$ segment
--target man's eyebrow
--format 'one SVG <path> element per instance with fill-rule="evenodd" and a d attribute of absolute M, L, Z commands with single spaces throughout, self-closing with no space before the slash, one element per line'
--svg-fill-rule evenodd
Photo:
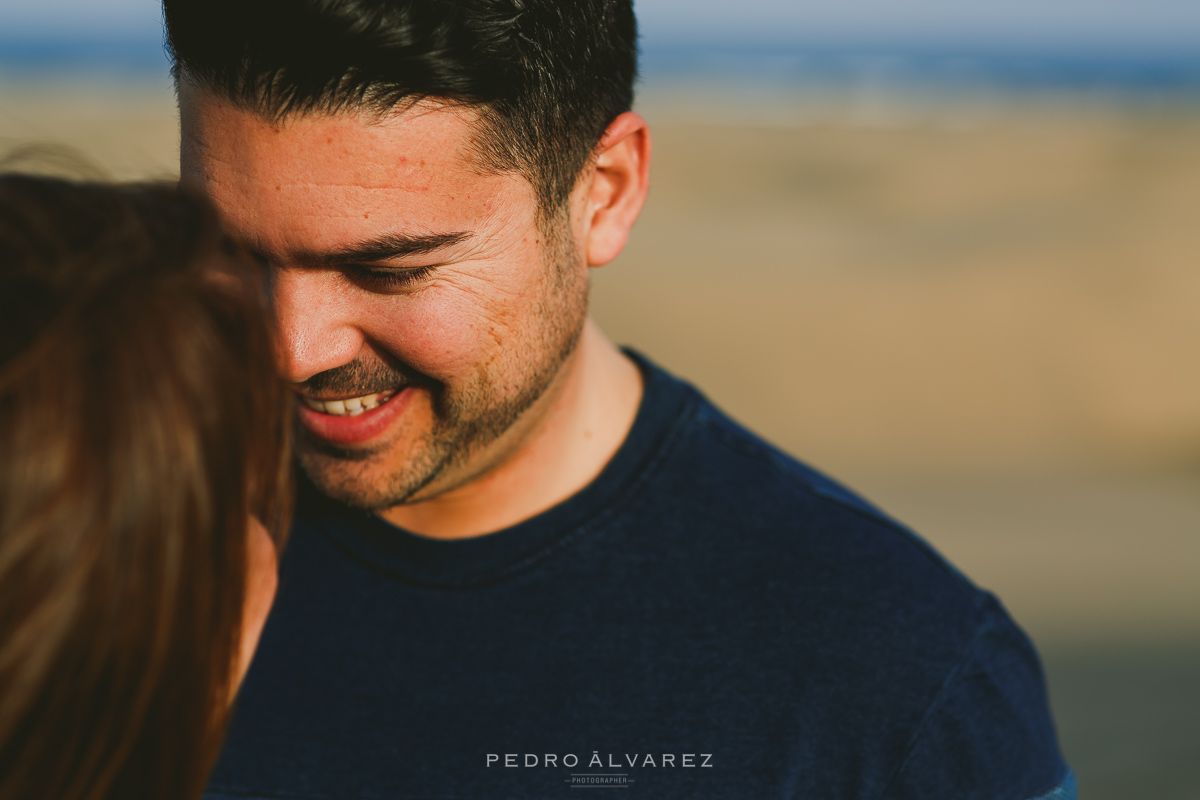
<path fill-rule="evenodd" d="M 376 262 L 396 258 L 427 254 L 459 243 L 471 238 L 472 234 L 467 231 L 422 235 L 390 234 L 374 239 L 325 252 L 303 252 L 292 255 L 297 263 L 327 266 L 335 266 Z"/>

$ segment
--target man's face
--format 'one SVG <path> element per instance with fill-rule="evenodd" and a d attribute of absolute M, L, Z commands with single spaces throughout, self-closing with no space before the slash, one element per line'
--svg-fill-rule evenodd
<path fill-rule="evenodd" d="M 547 409 L 584 324 L 587 302 L 587 266 L 575 242 L 568 212 L 554 225 L 539 223 L 533 186 L 522 176 L 486 174 L 473 160 L 472 141 L 479 134 L 472 111 L 425 103 L 383 120 L 356 112 L 300 116 L 277 125 L 186 84 L 181 91 L 183 180 L 212 197 L 233 235 L 270 264 L 286 377 L 297 387 L 301 462 L 312 481 L 328 495 L 357 506 L 377 510 L 434 496 L 478 477 L 518 447 Z"/>

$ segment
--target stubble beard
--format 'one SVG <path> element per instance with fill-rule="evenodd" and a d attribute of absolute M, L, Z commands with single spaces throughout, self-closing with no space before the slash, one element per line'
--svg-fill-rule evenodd
<path fill-rule="evenodd" d="M 587 316 L 589 283 L 578 262 L 566 218 L 555 219 L 543 262 L 546 286 L 536 307 L 537 335 L 501 352 L 495 360 L 478 366 L 475 378 L 460 388 L 451 388 L 400 364 L 348 364 L 312 378 L 304 388 L 334 390 L 354 397 L 400 385 L 412 385 L 430 393 L 434 423 L 409 446 L 410 458 L 399 468 L 387 469 L 389 444 L 373 449 L 336 447 L 300 431 L 299 461 L 308 478 L 323 494 L 352 507 L 376 511 L 425 500 L 469 482 L 495 465 L 496 455 L 487 451 L 544 396 L 576 350 Z M 507 385 L 516 384 L 516 393 L 506 397 L 496 378 L 503 376 Z"/>

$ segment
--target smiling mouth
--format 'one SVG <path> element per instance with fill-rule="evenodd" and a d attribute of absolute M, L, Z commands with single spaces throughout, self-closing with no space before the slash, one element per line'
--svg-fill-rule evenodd
<path fill-rule="evenodd" d="M 299 395 L 303 403 L 309 408 L 320 413 L 340 417 L 352 417 L 377 408 L 386 403 L 396 395 L 398 390 L 393 390 L 384 392 L 368 394 L 363 396 L 328 400 L 320 400 L 303 395 Z"/>

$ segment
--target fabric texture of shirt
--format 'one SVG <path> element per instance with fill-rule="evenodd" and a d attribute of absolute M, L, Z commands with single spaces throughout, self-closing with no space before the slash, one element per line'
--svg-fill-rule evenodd
<path fill-rule="evenodd" d="M 1058 750 L 1037 653 L 997 600 L 974 586 L 917 536 L 850 492 L 760 440 L 722 414 L 695 390 L 635 355 L 646 381 L 643 401 L 627 440 L 596 480 L 568 500 L 526 522 L 487 536 L 449 541 L 424 538 L 306 491 L 282 565 L 279 594 L 239 700 L 230 734 L 207 796 L 212 799 L 370 800 L 553 798 L 613 790 L 645 798 L 1073 799 L 1074 781 Z"/>

